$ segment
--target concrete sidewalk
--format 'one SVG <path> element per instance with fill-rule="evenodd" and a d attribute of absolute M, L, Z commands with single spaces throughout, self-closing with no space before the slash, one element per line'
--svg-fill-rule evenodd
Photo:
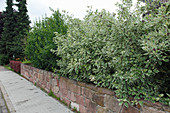
<path fill-rule="evenodd" d="M 1 88 L 0 91 L 0 113 L 8 113 L 7 106 L 6 108 L 5 102 L 3 96 L 1 92 Z"/>
<path fill-rule="evenodd" d="M 74 113 L 65 106 L 53 98 L 49 96 L 38 88 L 28 81 L 21 77 L 17 74 L 11 71 L 9 71 L 0 66 L 0 87 L 5 98 L 8 108 L 11 112 L 12 113 Z"/>

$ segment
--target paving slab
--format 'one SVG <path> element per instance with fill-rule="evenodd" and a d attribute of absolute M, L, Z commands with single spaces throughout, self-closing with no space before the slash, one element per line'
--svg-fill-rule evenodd
<path fill-rule="evenodd" d="M 10 108 L 8 109 L 14 113 L 74 113 L 64 105 L 59 102 L 55 99 L 49 96 L 44 92 L 35 86 L 30 82 L 23 78 L 17 74 L 13 72 L 8 70 L 2 71 L 1 70 L 3 70 L 1 66 L 0 68 L 0 86 L 6 96 L 6 99 L 4 100 L 8 101 Z"/>

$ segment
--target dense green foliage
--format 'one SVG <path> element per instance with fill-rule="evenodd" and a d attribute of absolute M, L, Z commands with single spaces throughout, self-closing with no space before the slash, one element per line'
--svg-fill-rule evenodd
<path fill-rule="evenodd" d="M 4 26 L 3 24 L 3 29 L 2 36 L 0 42 L 0 54 L 3 54 L 9 56 L 9 59 L 17 58 L 21 58 L 24 57 L 23 51 L 24 39 L 26 35 L 27 31 L 29 28 L 29 23 L 30 23 L 28 19 L 26 4 L 26 0 L 18 0 L 19 4 L 15 4 L 14 5 L 13 0 L 7 0 L 7 5 L 6 9 L 3 14 L 4 15 L 3 20 Z M 13 7 L 15 5 L 17 5 L 18 9 L 18 11 L 14 10 Z"/>
<path fill-rule="evenodd" d="M 103 87 L 107 87 L 112 89 L 116 89 L 116 93 L 119 98 L 121 102 L 128 106 L 127 102 L 133 104 L 137 103 L 142 104 L 141 100 L 138 102 L 139 99 L 143 99 L 151 101 L 159 101 L 165 104 L 170 104 L 169 93 L 170 95 L 170 85 L 168 84 L 170 81 L 170 60 L 170 48 L 169 27 L 170 27 L 168 19 L 170 17 L 169 13 L 170 13 L 167 9 L 170 5 L 167 3 L 158 9 L 154 9 L 151 14 L 145 15 L 142 19 L 142 15 L 146 12 L 148 12 L 149 6 L 142 6 L 137 5 L 134 11 L 131 10 L 132 5 L 131 1 L 126 1 L 124 0 L 122 4 L 118 4 L 119 8 L 117 15 L 108 12 L 104 10 L 100 12 L 96 10 L 95 12 L 89 10 L 87 15 L 82 21 L 78 19 L 70 19 L 69 22 L 67 35 L 62 35 L 57 32 L 54 40 L 58 48 L 51 51 L 62 58 L 56 63 L 60 67 L 57 71 L 61 76 L 65 76 L 75 80 L 81 81 L 92 82 L 97 85 Z M 134 97 L 134 99 L 130 100 L 129 96 L 130 97 Z"/>
<path fill-rule="evenodd" d="M 0 42 L 0 52 L 1 54 L 5 54 L 9 56 L 10 57 L 14 56 L 13 55 L 13 51 L 10 49 L 14 46 L 12 44 L 14 40 L 13 41 L 13 37 L 17 36 L 16 35 L 14 32 L 15 26 L 16 21 L 15 20 L 14 12 L 13 7 L 12 9 L 13 4 L 12 0 L 7 0 L 7 5 L 5 13 L 4 11 L 4 16 L 3 20 L 4 24 L 2 35 Z"/>
<path fill-rule="evenodd" d="M 15 26 L 15 31 L 13 31 L 17 34 L 14 38 L 13 46 L 12 50 L 15 51 L 13 55 L 16 57 L 14 58 L 23 58 L 24 54 L 24 40 L 26 37 L 27 32 L 29 29 L 29 23 L 30 25 L 29 16 L 27 14 L 28 11 L 26 5 L 26 0 L 16 0 L 17 2 L 17 4 L 15 4 L 18 8 L 18 12 L 15 13 L 15 17 L 16 21 Z"/>
<path fill-rule="evenodd" d="M 26 3 L 27 5 L 26 0 L 15 0 L 20 3 L 16 4 L 18 7 L 18 12 L 16 13 L 17 15 L 17 24 L 18 24 L 16 29 L 17 29 L 19 35 L 23 35 L 20 37 L 24 38 L 26 36 L 27 32 L 29 29 L 29 23 L 30 25 L 29 17 L 27 13 L 28 11 L 26 5 Z"/>
<path fill-rule="evenodd" d="M 50 17 L 43 18 L 43 19 L 36 22 L 35 23 L 32 29 L 28 34 L 27 38 L 27 42 L 26 46 L 25 53 L 28 59 L 31 61 L 34 66 L 39 68 L 48 70 L 52 70 L 52 68 L 57 68 L 56 64 L 56 60 L 60 58 L 58 57 L 57 57 L 49 51 L 52 49 L 56 49 L 57 48 L 53 41 L 54 33 L 55 32 L 57 32 L 61 34 L 65 34 L 67 30 L 67 26 L 66 26 L 64 21 L 63 16 L 59 11 L 53 11 L 53 15 Z"/>
<path fill-rule="evenodd" d="M 8 58 L 8 56 L 3 54 L 0 54 L 0 65 L 4 65 L 9 63 Z"/>
<path fill-rule="evenodd" d="M 4 13 L 0 12 L 0 38 L 1 40 L 1 36 L 3 31 L 3 14 Z"/>

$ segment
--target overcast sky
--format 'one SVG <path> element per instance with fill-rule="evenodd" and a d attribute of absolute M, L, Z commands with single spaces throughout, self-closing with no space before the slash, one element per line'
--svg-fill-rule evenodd
<path fill-rule="evenodd" d="M 85 15 L 86 14 L 87 6 L 92 6 L 94 10 L 97 9 L 102 10 L 100 9 L 105 9 L 111 12 L 115 12 L 116 10 L 115 2 L 116 3 L 121 1 L 119 0 L 27 0 L 28 16 L 29 14 L 30 19 L 32 22 L 39 18 L 40 18 L 46 14 L 48 15 L 46 16 L 50 16 L 52 12 L 49 10 L 49 6 L 50 7 L 55 10 L 59 9 L 60 11 L 65 10 L 69 12 L 69 13 L 74 15 L 74 17 L 82 19 Z M 0 0 L 0 11 L 5 10 L 6 4 L 6 0 Z M 135 4 L 136 1 L 137 0 L 133 0 Z"/>

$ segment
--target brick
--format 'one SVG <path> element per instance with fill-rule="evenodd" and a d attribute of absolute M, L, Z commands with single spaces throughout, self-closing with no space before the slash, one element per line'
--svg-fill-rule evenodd
<path fill-rule="evenodd" d="M 89 105 L 91 101 L 92 100 L 88 100 L 90 99 L 85 98 L 85 107 L 89 107 Z"/>
<path fill-rule="evenodd" d="M 47 82 L 51 82 L 52 78 L 52 76 L 51 72 L 48 72 L 48 75 L 49 81 Z"/>
<path fill-rule="evenodd" d="M 105 88 L 98 87 L 97 89 L 97 93 L 101 94 L 114 95 L 115 95 L 115 92 L 112 90 Z"/>
<path fill-rule="evenodd" d="M 91 90 L 86 88 L 82 88 L 82 95 L 91 100 L 92 100 L 94 92 Z"/>
<path fill-rule="evenodd" d="M 25 76 L 28 77 L 29 77 L 29 73 L 26 71 L 25 72 Z"/>
<path fill-rule="evenodd" d="M 87 113 L 87 108 L 81 105 L 79 105 L 79 109 L 80 113 Z"/>
<path fill-rule="evenodd" d="M 92 113 L 96 113 L 96 104 L 94 102 L 90 102 L 88 107 L 86 108 Z"/>
<path fill-rule="evenodd" d="M 71 102 L 69 102 L 71 101 L 66 98 L 63 98 L 64 102 L 68 105 L 66 106 L 69 106 Z"/>
<path fill-rule="evenodd" d="M 107 109 L 106 113 L 116 113 L 112 111 L 108 109 Z"/>
<path fill-rule="evenodd" d="M 68 83 L 77 85 L 77 81 L 66 78 Z"/>
<path fill-rule="evenodd" d="M 58 81 L 57 77 L 54 77 L 52 72 L 51 79 L 53 80 L 51 80 L 53 85 L 59 86 L 59 79 Z"/>
<path fill-rule="evenodd" d="M 57 82 L 56 79 L 52 79 L 51 82 L 53 83 L 51 83 L 53 87 L 56 87 L 57 86 Z"/>
<path fill-rule="evenodd" d="M 119 107 L 119 102 L 116 98 L 112 96 L 106 95 L 105 98 L 105 106 L 112 111 L 117 113 L 118 112 L 120 111 L 121 107 L 120 105 Z"/>
<path fill-rule="evenodd" d="M 83 95 L 83 91 L 84 87 L 80 87 L 80 95 Z"/>
<path fill-rule="evenodd" d="M 85 87 L 94 91 L 98 90 L 97 89 L 97 86 L 96 86 L 92 84 L 86 84 L 86 86 Z"/>
<path fill-rule="evenodd" d="M 37 79 L 41 78 L 40 77 L 40 73 L 38 73 L 38 75 Z"/>
<path fill-rule="evenodd" d="M 139 113 L 141 112 L 137 109 L 131 106 L 128 106 L 128 108 L 124 106 L 122 112 L 123 113 Z"/>
<path fill-rule="evenodd" d="M 84 97 L 80 95 L 76 95 L 76 103 L 80 104 L 81 105 L 85 106 L 85 104 Z"/>
<path fill-rule="evenodd" d="M 53 92 L 55 94 L 57 94 L 59 92 L 59 88 L 58 87 L 54 87 Z"/>
<path fill-rule="evenodd" d="M 69 90 L 76 94 L 80 95 L 81 94 L 81 90 L 80 86 L 78 86 L 75 84 L 69 84 L 71 85 L 66 85 L 68 86 L 68 90 Z"/>
<path fill-rule="evenodd" d="M 162 104 L 158 102 L 153 103 L 149 101 L 143 100 L 145 106 L 147 107 L 151 107 L 155 109 L 162 110 L 163 108 Z"/>
<path fill-rule="evenodd" d="M 144 106 L 142 108 L 142 113 L 165 113 L 165 112 L 158 110 L 152 107 L 148 107 Z"/>
<path fill-rule="evenodd" d="M 34 80 L 32 76 L 30 79 L 30 81 L 33 83 Z"/>
<path fill-rule="evenodd" d="M 34 75 L 37 79 L 38 77 L 38 73 L 34 73 Z"/>
<path fill-rule="evenodd" d="M 107 113 L 107 109 L 103 107 L 99 106 L 97 106 L 96 111 L 98 113 Z"/>
<path fill-rule="evenodd" d="M 104 107 L 104 96 L 102 95 L 93 94 L 92 100 L 97 104 L 103 107 Z"/>
<path fill-rule="evenodd" d="M 40 73 L 39 74 L 39 78 L 38 78 L 41 82 L 42 80 L 44 75 Z"/>
<path fill-rule="evenodd" d="M 40 69 L 39 68 L 39 73 L 42 74 L 43 74 L 44 71 Z"/>
<path fill-rule="evenodd" d="M 38 78 L 39 76 L 39 78 L 37 79 L 42 80 L 43 76 L 43 74 L 39 74 Z"/>
<path fill-rule="evenodd" d="M 70 100 L 74 102 L 76 102 L 76 101 L 77 97 L 76 99 L 77 95 L 72 92 L 70 92 Z"/>
<path fill-rule="evenodd" d="M 36 77 L 34 75 L 33 80 L 33 84 L 37 83 L 36 82 Z"/>
<path fill-rule="evenodd" d="M 163 107 L 161 103 L 157 102 L 155 102 L 154 104 L 153 102 L 153 107 L 159 110 L 162 110 L 162 106 Z"/>
<path fill-rule="evenodd" d="M 51 85 L 50 83 L 46 83 L 45 88 L 45 89 L 48 93 L 49 91 L 50 93 Z"/>
<path fill-rule="evenodd" d="M 48 71 L 43 70 L 43 73 L 46 77 L 48 75 Z"/>
<path fill-rule="evenodd" d="M 51 74 L 50 76 L 47 72 L 44 76 L 45 76 L 46 82 L 50 82 L 51 80 Z"/>
<path fill-rule="evenodd" d="M 68 89 L 67 91 L 67 97 L 70 101 L 71 99 L 71 93 Z"/>
<path fill-rule="evenodd" d="M 43 81 L 47 82 L 44 74 L 42 77 L 42 81 Z M 48 82 L 49 82 L 49 81 L 48 80 Z"/>
<path fill-rule="evenodd" d="M 78 85 L 82 87 L 85 87 L 86 85 L 86 83 L 81 82 L 77 82 Z"/>
<path fill-rule="evenodd" d="M 34 67 L 30 67 L 29 73 L 33 76 L 34 74 L 34 70 L 33 72 Z"/>
<path fill-rule="evenodd" d="M 66 79 L 63 77 L 61 77 L 60 80 L 59 85 L 61 89 L 67 89 L 67 79 Z"/>
<path fill-rule="evenodd" d="M 37 81 L 37 86 L 40 87 L 41 87 L 41 85 L 40 81 Z"/>
<path fill-rule="evenodd" d="M 57 97 L 60 97 L 61 101 L 63 99 L 63 95 L 61 89 L 58 94 L 59 96 Z"/>
<path fill-rule="evenodd" d="M 154 105 L 150 102 L 145 100 L 144 102 L 143 100 L 143 104 L 149 107 L 152 107 Z"/>
<path fill-rule="evenodd" d="M 61 82 L 57 79 L 56 78 L 57 84 L 57 86 L 60 87 L 59 85 L 60 83 L 58 82 Z"/>
<path fill-rule="evenodd" d="M 163 110 L 170 113 L 170 107 L 168 106 L 163 106 Z"/>
<path fill-rule="evenodd" d="M 71 91 L 72 93 L 74 89 L 74 84 L 73 84 L 69 82 L 67 82 L 66 86 L 67 84 L 67 89 Z M 60 82 L 61 82 L 61 81 L 60 80 Z"/>
<path fill-rule="evenodd" d="M 87 108 L 88 112 L 89 113 L 96 113 L 96 104 L 90 100 L 86 98 L 85 99 L 85 107 Z"/>
<path fill-rule="evenodd" d="M 40 70 L 38 68 L 34 68 L 35 70 L 35 72 L 39 73 Z"/>
<path fill-rule="evenodd" d="M 28 73 L 27 77 L 31 78 L 32 77 L 30 73 L 28 71 L 27 75 Z"/>
<path fill-rule="evenodd" d="M 40 87 L 44 89 L 47 89 L 47 92 L 50 90 L 46 88 L 44 84 L 42 83 L 44 82 L 41 82 L 41 86 Z"/>
<path fill-rule="evenodd" d="M 31 66 L 27 65 L 25 65 L 25 68 L 29 70 Z"/>
<path fill-rule="evenodd" d="M 68 91 L 65 89 L 60 90 L 62 91 L 62 93 L 63 97 L 67 97 Z"/>

